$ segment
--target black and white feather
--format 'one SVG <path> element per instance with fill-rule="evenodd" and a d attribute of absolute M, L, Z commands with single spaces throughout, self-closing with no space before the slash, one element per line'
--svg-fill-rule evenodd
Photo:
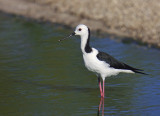
<path fill-rule="evenodd" d="M 130 70 L 136 73 L 144 74 L 146 74 L 142 72 L 143 70 L 135 68 L 132 67 L 124 63 L 117 60 L 113 57 L 108 54 L 103 52 L 99 52 L 97 55 L 97 58 L 102 61 L 104 61 L 110 65 L 110 67 L 117 69 L 121 69 Z"/>
<path fill-rule="evenodd" d="M 146 73 L 142 72 L 143 70 L 135 68 L 132 67 L 124 63 L 117 60 L 108 54 L 103 52 L 101 52 L 94 48 L 90 47 L 90 43 L 89 45 L 90 39 L 90 29 L 86 26 L 82 24 L 81 24 L 77 26 L 74 32 L 69 36 L 74 35 L 79 35 L 81 39 L 81 48 L 83 55 L 84 62 L 87 69 L 91 71 L 96 73 L 97 75 L 101 76 L 104 81 L 106 79 L 104 78 L 114 75 L 116 75 L 122 72 L 123 73 L 137 73 L 144 74 Z"/>
<path fill-rule="evenodd" d="M 111 76 L 116 75 L 120 73 L 135 73 L 146 74 L 140 69 L 134 68 L 124 63 L 117 60 L 113 57 L 108 54 L 97 50 L 97 49 L 90 47 L 90 43 L 89 45 L 90 39 L 90 29 L 86 26 L 82 24 L 78 25 L 73 33 L 67 37 L 60 40 L 58 41 L 61 41 L 70 37 L 74 35 L 79 35 L 81 39 L 81 49 L 83 56 L 83 58 L 86 68 L 91 71 L 97 74 L 98 76 L 98 80 L 101 96 L 102 97 L 104 98 L 105 94 L 105 78 Z M 103 90 L 101 86 L 101 85 L 100 76 L 103 80 Z"/>

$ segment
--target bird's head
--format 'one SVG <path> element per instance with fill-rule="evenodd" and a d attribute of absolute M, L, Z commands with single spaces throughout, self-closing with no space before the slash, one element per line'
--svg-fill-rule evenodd
<path fill-rule="evenodd" d="M 88 27 L 86 25 L 82 24 L 81 24 L 77 26 L 74 32 L 76 36 L 77 35 L 82 36 L 86 34 L 88 34 Z"/>
<path fill-rule="evenodd" d="M 84 35 L 88 35 L 89 31 L 89 29 L 86 25 L 82 24 L 79 24 L 76 28 L 74 32 L 68 36 L 58 41 L 61 41 L 75 35 L 84 36 Z"/>

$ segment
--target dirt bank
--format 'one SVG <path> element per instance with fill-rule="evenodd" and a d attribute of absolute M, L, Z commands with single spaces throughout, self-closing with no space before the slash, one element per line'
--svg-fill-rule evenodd
<path fill-rule="evenodd" d="M 11 13 L 28 17 L 38 19 L 49 21 L 56 23 L 60 23 L 68 25 L 74 27 L 79 23 L 83 23 L 89 26 L 92 30 L 105 32 L 116 35 L 120 36 L 129 37 L 147 44 L 150 45 L 156 46 L 160 48 L 160 12 L 160 4 L 159 0 L 102 0 L 92 0 L 92 2 L 89 0 L 71 0 L 73 1 L 67 0 L 0 0 L 0 10 L 4 12 Z"/>

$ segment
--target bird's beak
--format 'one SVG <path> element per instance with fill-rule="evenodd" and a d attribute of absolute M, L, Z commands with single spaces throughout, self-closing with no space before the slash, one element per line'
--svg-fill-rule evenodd
<path fill-rule="evenodd" d="M 74 32 L 72 33 L 68 36 L 62 39 L 58 40 L 59 42 L 68 38 L 70 38 L 70 37 L 75 35 L 77 33 Z"/>

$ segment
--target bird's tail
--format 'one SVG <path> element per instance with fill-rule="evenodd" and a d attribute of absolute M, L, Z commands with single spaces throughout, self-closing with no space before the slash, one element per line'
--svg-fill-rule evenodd
<path fill-rule="evenodd" d="M 126 67 L 136 73 L 147 75 L 150 75 L 146 73 L 144 73 L 144 70 L 135 68 L 130 66 L 126 64 L 125 65 Z"/>
<path fill-rule="evenodd" d="M 134 70 L 132 70 L 133 72 L 145 75 L 150 75 L 148 74 L 143 72 L 144 70 L 134 68 Z"/>

